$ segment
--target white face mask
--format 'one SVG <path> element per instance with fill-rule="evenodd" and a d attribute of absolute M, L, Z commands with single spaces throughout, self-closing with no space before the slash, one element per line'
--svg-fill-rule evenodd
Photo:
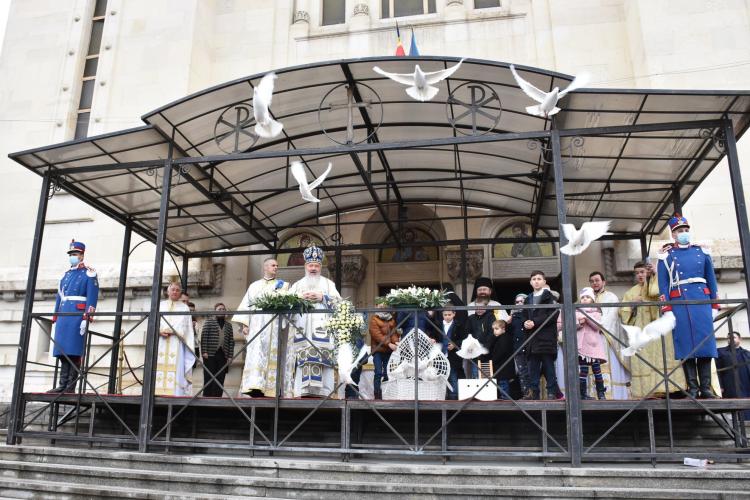
<path fill-rule="evenodd" d="M 682 245 L 686 245 L 690 243 L 691 237 L 690 233 L 688 232 L 682 232 L 677 235 L 676 239 L 678 244 Z"/>
<path fill-rule="evenodd" d="M 79 264 L 80 262 L 80 257 L 76 255 L 70 255 L 69 258 L 69 262 L 71 266 L 75 266 Z"/>

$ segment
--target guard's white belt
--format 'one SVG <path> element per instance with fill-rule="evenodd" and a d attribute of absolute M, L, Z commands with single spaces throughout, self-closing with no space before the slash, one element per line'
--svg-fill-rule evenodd
<path fill-rule="evenodd" d="M 694 278 L 690 278 L 683 280 L 678 281 L 678 285 L 681 285 L 695 283 L 707 283 L 706 279 L 697 277 L 692 277 Z"/>
<path fill-rule="evenodd" d="M 61 301 L 71 300 L 74 301 L 87 301 L 87 297 L 83 296 L 61 296 Z"/>

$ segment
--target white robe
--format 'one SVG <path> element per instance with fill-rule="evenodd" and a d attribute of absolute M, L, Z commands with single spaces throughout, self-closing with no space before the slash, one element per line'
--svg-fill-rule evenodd
<path fill-rule="evenodd" d="M 285 365 L 282 397 L 292 397 L 294 357 L 288 354 L 293 342 L 285 318 L 279 325 L 279 317 L 272 314 L 242 314 L 238 313 L 232 317 L 232 321 L 241 325 L 248 327 L 248 334 L 245 338 L 246 342 L 250 342 L 245 351 L 245 359 L 241 382 L 240 393 L 245 394 L 253 390 L 260 390 L 268 397 L 276 397 L 278 350 L 278 334 L 287 335 L 287 354 L 284 358 Z M 251 305 L 259 296 L 276 291 L 289 289 L 289 284 L 281 280 L 274 279 L 268 280 L 262 279 L 251 283 L 237 310 L 241 311 L 253 309 Z M 278 286 L 279 280 L 283 284 Z"/>
<path fill-rule="evenodd" d="M 602 372 L 607 390 L 607 399 L 616 399 L 621 400 L 630 398 L 630 373 L 627 367 L 621 361 L 620 352 L 623 347 L 617 340 L 613 339 L 612 334 L 623 340 L 623 335 L 617 307 L 602 307 L 602 325 L 610 334 L 603 333 L 607 343 L 607 363 L 601 365 Z M 616 294 L 605 290 L 597 294 L 596 303 L 615 303 L 620 301 Z M 589 387 L 594 385 L 590 382 Z M 593 382 L 593 378 L 589 380 Z"/>
<path fill-rule="evenodd" d="M 318 314 L 301 314 L 296 316 L 293 326 L 294 331 L 294 350 L 296 357 L 294 392 L 294 397 L 313 396 L 327 397 L 335 388 L 335 357 L 334 353 L 335 341 L 325 330 L 325 324 L 331 316 L 330 314 L 316 313 Z M 315 305 L 315 310 L 330 309 L 334 303 L 342 299 L 333 282 L 321 276 L 316 286 L 310 286 L 309 281 L 305 278 L 297 282 L 291 287 L 290 292 L 301 295 L 305 292 L 322 292 L 324 296 L 323 302 Z"/>
<path fill-rule="evenodd" d="M 175 331 L 177 333 L 166 337 L 159 336 L 157 363 L 155 375 L 155 395 L 183 396 L 192 396 L 192 369 L 195 362 L 195 356 L 193 350 L 195 336 L 191 316 L 187 315 L 170 315 L 161 317 L 159 331 Z M 185 303 L 165 300 L 160 303 L 160 312 L 183 311 L 189 313 L 189 308 Z"/>

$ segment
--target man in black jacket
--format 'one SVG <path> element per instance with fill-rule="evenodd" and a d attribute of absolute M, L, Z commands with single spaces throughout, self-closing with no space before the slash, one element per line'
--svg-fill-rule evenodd
<path fill-rule="evenodd" d="M 554 363 L 557 355 L 557 331 L 556 322 L 558 311 L 553 308 L 535 308 L 524 310 L 524 330 L 531 338 L 527 346 L 527 355 L 529 374 L 529 389 L 524 396 L 523 400 L 533 400 L 540 399 L 540 378 L 543 371 L 546 381 L 548 399 L 559 399 L 561 395 L 557 382 Z M 542 271 L 532 271 L 530 281 L 533 291 L 525 300 L 525 304 L 533 305 L 555 304 L 554 296 L 547 287 L 545 275 Z"/>
<path fill-rule="evenodd" d="M 722 391 L 722 397 L 727 398 L 746 398 L 750 396 L 750 352 L 741 347 L 740 333 L 736 332 L 731 332 L 728 337 L 728 345 L 718 349 L 718 357 L 716 361 L 717 370 Z M 739 386 L 735 383 L 739 381 Z"/>
<path fill-rule="evenodd" d="M 527 345 L 523 349 L 519 350 L 526 340 L 526 335 L 523 325 L 525 321 L 525 310 L 519 309 L 512 310 L 511 319 L 507 326 L 508 332 L 512 337 L 513 345 L 513 352 L 516 352 L 514 361 L 520 387 L 523 394 L 526 393 L 529 387 L 529 381 L 527 361 Z M 515 298 L 515 305 L 523 305 L 528 295 L 520 292 Z"/>
<path fill-rule="evenodd" d="M 232 326 L 224 314 L 215 316 L 209 316 L 204 323 L 201 335 L 201 350 L 204 367 L 204 379 L 207 384 L 203 393 L 205 397 L 222 397 L 225 378 L 228 370 L 228 364 L 233 356 L 235 343 Z M 215 311 L 222 313 L 226 312 L 226 306 L 222 303 L 217 303 L 214 307 Z M 211 374 L 215 376 L 215 380 L 211 379 Z"/>

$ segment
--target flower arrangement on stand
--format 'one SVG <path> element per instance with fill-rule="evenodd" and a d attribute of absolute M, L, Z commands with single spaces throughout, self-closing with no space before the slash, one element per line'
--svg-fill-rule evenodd
<path fill-rule="evenodd" d="M 401 289 L 391 289 L 390 292 L 383 297 L 379 297 L 377 300 L 391 307 L 410 307 L 426 309 L 438 308 L 442 307 L 449 302 L 446 291 L 442 290 L 435 290 L 423 287 L 417 287 L 413 285 L 409 287 Z"/>
<path fill-rule="evenodd" d="M 251 305 L 254 309 L 268 311 L 293 311 L 302 313 L 306 313 L 314 308 L 314 303 L 300 297 L 294 293 L 288 291 L 280 290 L 261 295 L 254 300 Z"/>
<path fill-rule="evenodd" d="M 351 373 L 360 357 L 369 352 L 368 346 L 363 346 L 355 360 L 354 351 L 357 340 L 362 338 L 365 325 L 363 316 L 355 312 L 353 304 L 345 299 L 334 305 L 334 313 L 325 325 L 326 329 L 335 341 L 339 378 L 348 384 L 357 386 L 351 378 Z"/>

